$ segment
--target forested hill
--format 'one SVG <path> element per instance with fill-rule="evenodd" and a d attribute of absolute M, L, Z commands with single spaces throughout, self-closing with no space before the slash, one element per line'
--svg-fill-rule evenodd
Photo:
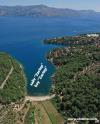
<path fill-rule="evenodd" d="M 17 120 L 18 121 L 22 119 L 21 112 L 24 112 L 22 111 L 18 111 L 21 107 L 24 102 L 25 97 L 26 93 L 26 81 L 23 70 L 22 66 L 14 59 L 12 57 L 5 53 L 0 52 L 0 124 L 17 124 Z"/>
<path fill-rule="evenodd" d="M 66 8 L 67 9 L 62 8 L 58 8 L 50 7 L 43 5 L 33 5 L 31 6 L 0 6 L 0 16 L 33 16 L 37 17 L 40 16 L 49 16 L 47 17 L 54 16 L 69 16 L 71 17 L 76 16 L 74 17 L 79 16 L 77 17 L 81 16 L 83 17 L 94 16 L 99 15 L 100 17 L 100 13 L 98 12 L 96 12 L 92 10 L 74 10 Z"/>
<path fill-rule="evenodd" d="M 87 40 L 87 45 L 82 44 L 70 47 L 58 48 L 57 48 L 50 52 L 47 56 L 48 60 L 54 64 L 57 68 L 56 67 L 56 71 L 53 77 L 54 89 L 50 92 L 56 93 L 56 98 L 54 99 L 54 103 L 55 103 L 58 110 L 58 111 L 62 113 L 62 114 L 66 119 L 72 117 L 76 118 L 83 117 L 90 117 L 88 118 L 95 117 L 100 118 L 100 73 L 100 44 L 90 44 Z M 83 41 L 82 39 L 81 43 Z"/>
<path fill-rule="evenodd" d="M 22 99 L 24 99 L 25 95 L 26 84 L 26 80 L 25 79 L 23 70 L 21 66 L 18 62 L 15 62 L 17 61 L 8 55 L 8 54 L 0 52 L 0 103 L 3 104 L 10 104 L 12 102 L 17 102 L 21 100 Z"/>

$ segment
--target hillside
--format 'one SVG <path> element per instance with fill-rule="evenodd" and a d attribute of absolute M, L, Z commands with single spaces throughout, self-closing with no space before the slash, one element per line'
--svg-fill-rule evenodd
<path fill-rule="evenodd" d="M 26 81 L 22 66 L 14 59 L 12 57 L 5 53 L 0 52 L 0 124 L 10 124 L 14 123 L 17 118 L 17 116 L 15 115 L 19 114 L 15 112 L 17 111 L 12 110 L 15 108 L 16 104 L 20 104 L 23 103 L 26 93 Z"/>
<path fill-rule="evenodd" d="M 100 44 L 96 44 L 97 41 L 93 42 L 93 44 L 90 44 L 90 39 L 88 42 L 88 39 L 85 45 L 84 45 L 81 40 L 81 44 L 78 45 L 74 44 L 75 45 L 71 47 L 57 48 L 52 51 L 47 55 L 47 59 L 51 62 L 56 66 L 56 71 L 52 78 L 54 86 L 51 92 L 56 93 L 56 97 L 53 102 L 56 106 L 58 110 L 66 119 L 68 118 L 75 117 L 73 118 L 90 117 L 88 118 L 95 117 L 100 118 L 100 72 Z M 100 43 L 99 40 L 98 43 Z"/>
<path fill-rule="evenodd" d="M 5 53 L 0 53 L 0 124 L 41 124 L 63 124 L 64 120 L 60 114 L 58 113 L 56 109 L 51 102 L 48 97 L 49 96 L 39 97 L 33 96 L 35 97 L 26 96 L 26 81 L 23 70 L 22 66 L 14 59 L 12 57 Z M 55 96 L 54 94 L 50 99 Z"/>
<path fill-rule="evenodd" d="M 96 12 L 92 10 L 74 10 L 66 8 L 65 9 L 63 8 L 58 8 L 50 7 L 43 5 L 33 5 L 31 6 L 0 6 L 0 16 L 35 16 L 33 17 L 46 16 L 50 17 L 53 16 L 67 16 L 71 17 L 75 16 L 75 17 L 79 16 L 77 17 L 81 16 L 79 17 L 83 16 L 82 17 L 86 16 L 86 17 L 90 16 L 94 16 L 99 15 L 100 17 L 100 13 L 98 12 Z"/>
<path fill-rule="evenodd" d="M 15 60 L 8 55 L 4 53 L 0 53 L 0 103 L 7 104 L 7 103 L 16 102 L 16 101 L 21 99 L 24 98 L 26 90 L 25 92 L 25 81 L 26 83 L 23 71 L 21 65 L 17 64 L 19 63 L 15 61 L 17 60 Z"/>

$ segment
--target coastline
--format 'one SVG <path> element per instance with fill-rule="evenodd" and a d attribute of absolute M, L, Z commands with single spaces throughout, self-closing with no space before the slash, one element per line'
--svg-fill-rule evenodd
<path fill-rule="evenodd" d="M 25 73 L 23 64 L 16 59 L 17 58 L 12 57 L 12 55 L 8 55 L 12 58 L 18 63 L 21 70 L 21 73 L 25 81 L 25 88 L 24 86 L 25 90 L 25 92 L 24 99 L 27 94 L 27 78 L 26 73 Z"/>
<path fill-rule="evenodd" d="M 73 111 L 73 109 L 69 109 L 69 108 L 66 110 L 66 109 L 64 109 L 64 106 L 68 103 L 64 101 L 66 100 L 66 96 L 68 96 L 67 98 L 67 100 L 70 103 L 70 106 L 71 106 L 71 102 L 70 101 L 72 101 L 72 100 L 75 98 L 75 100 L 77 100 L 78 102 L 77 102 L 79 105 L 76 104 L 73 100 L 73 105 L 75 103 L 76 105 L 75 106 L 77 109 L 76 110 L 79 110 L 80 113 L 82 113 L 82 110 L 84 108 L 78 109 L 78 107 L 80 105 L 80 102 L 83 106 L 85 106 L 84 109 L 87 111 L 87 113 L 85 113 L 82 115 L 82 118 L 83 116 L 86 116 L 87 113 L 88 113 L 88 117 L 91 117 L 92 116 L 92 113 L 89 112 L 87 108 L 87 104 L 81 101 L 83 100 L 82 97 L 80 95 L 76 95 L 80 93 L 77 93 L 77 89 L 79 89 L 79 92 L 82 91 L 83 93 L 82 96 L 84 96 L 84 101 L 87 101 L 88 100 L 87 97 L 88 95 L 86 95 L 86 97 L 85 97 L 85 90 L 83 90 L 83 86 L 86 87 L 85 89 L 88 87 L 88 84 L 89 84 L 89 88 L 91 89 L 89 90 L 90 93 L 91 94 L 91 91 L 94 92 L 95 95 L 95 90 L 92 89 L 91 87 L 92 87 L 92 83 L 94 80 L 93 80 L 93 77 L 95 77 L 95 81 L 99 79 L 96 76 L 99 75 L 98 71 L 95 70 L 99 68 L 96 68 L 97 63 L 96 62 L 100 62 L 99 51 L 100 49 L 99 48 L 100 48 L 99 44 L 100 45 L 100 43 L 99 40 L 98 40 L 98 44 L 97 41 L 94 40 L 94 43 L 93 44 L 88 43 L 88 41 L 87 41 L 87 44 L 84 45 L 76 46 L 74 47 L 73 45 L 72 47 L 67 47 L 67 49 L 65 48 L 60 49 L 59 48 L 56 50 L 52 52 L 50 54 L 49 53 L 47 58 L 49 62 L 50 62 L 53 64 L 57 67 L 58 66 L 58 70 L 60 70 L 60 71 L 58 71 L 59 72 L 58 75 L 57 74 L 55 79 L 57 78 L 58 80 L 55 81 L 56 82 L 58 81 L 58 84 L 57 83 L 55 84 L 56 85 L 56 88 L 57 90 L 55 92 L 57 92 L 58 93 L 57 96 L 60 99 L 56 100 L 56 102 L 55 101 L 56 105 L 59 105 L 60 107 L 58 108 L 61 111 L 61 114 L 62 114 L 62 109 L 63 109 L 64 114 L 66 112 L 66 113 L 69 111 L 70 114 L 68 115 L 68 117 L 70 117 L 70 114 L 72 114 L 74 118 L 74 116 L 76 116 L 76 115 L 73 115 L 73 113 L 71 113 L 71 110 Z M 94 97 L 94 99 L 97 99 L 98 97 L 97 98 L 91 95 L 91 99 L 90 99 L 90 102 L 88 103 L 88 106 L 91 105 L 92 102 L 92 100 L 91 100 Z M 67 90 L 65 90 L 65 86 L 67 87 L 69 86 L 69 82 L 70 82 L 70 86 L 72 87 L 68 89 L 68 92 L 66 93 Z M 70 96 L 73 96 L 73 98 L 69 98 L 68 94 L 70 90 Z M 60 74 L 67 75 L 67 79 L 65 80 L 65 77 Z M 93 112 L 94 114 L 93 116 L 99 117 L 96 115 L 96 112 L 98 112 L 97 110 L 96 112 Z M 63 59 L 64 56 L 67 59 L 68 58 L 69 61 L 65 61 L 65 59 Z M 91 66 L 91 60 L 92 60 L 92 64 L 93 64 L 93 69 L 91 69 L 92 66 Z M 76 96 L 78 96 L 75 98 L 75 96 L 73 96 L 73 93 L 75 93 Z M 96 105 L 97 103 L 94 103 L 94 105 L 96 109 Z M 95 39 L 96 38 L 91 36 L 91 40 L 93 38 Z M 66 115 L 64 115 L 64 118 L 67 118 L 67 116 Z M 65 82 L 65 81 L 68 82 L 68 83 L 66 83 L 66 86 L 65 83 L 62 82 Z M 95 85 L 93 86 L 94 87 L 94 89 L 96 89 L 97 87 L 95 87 Z M 85 82 L 83 83 L 83 79 L 85 79 Z M 61 68 L 59 68 L 59 67 L 63 67 L 61 71 Z M 59 78 L 59 76 L 62 76 L 62 78 Z M 68 58 L 68 55 L 70 55 L 69 58 Z M 100 38 L 98 35 L 98 39 Z M 56 58 L 60 58 L 60 60 Z M 81 83 L 83 84 L 80 86 Z M 53 59 L 56 59 L 53 61 Z M 80 63 L 77 63 L 77 61 Z M 99 63 L 99 66 L 100 66 L 100 63 Z M 66 74 L 66 71 L 68 74 Z M 92 76 L 90 74 L 93 74 Z M 58 100 L 61 102 L 58 102 Z M 72 61 L 73 63 L 70 62 Z M 91 55 L 92 57 L 90 57 Z M 77 78 L 75 78 L 77 76 Z M 79 76 L 80 78 L 78 78 Z M 85 84 L 86 82 L 87 84 Z M 79 86 L 78 88 L 77 86 Z M 62 102 L 62 104 L 60 104 Z M 60 106 L 60 105 L 62 105 L 62 106 Z M 62 107 L 62 109 L 60 107 Z M 73 64 L 73 67 L 72 64 Z M 73 77 L 70 77 L 73 76 Z M 60 80 L 63 79 L 63 80 Z M 63 84 L 63 87 L 62 87 Z M 90 39 L 90 37 L 89 38 Z M 92 58 L 93 57 L 93 59 Z M 55 77 L 55 76 L 53 75 Z"/>
<path fill-rule="evenodd" d="M 54 87 L 53 80 L 54 79 L 52 79 L 55 73 L 55 70 L 53 73 L 50 77 L 51 79 L 51 85 L 49 89 L 48 94 L 44 95 L 28 95 L 27 89 L 27 85 L 28 81 L 27 83 L 27 77 L 24 71 L 24 67 L 20 62 L 15 59 L 19 64 L 22 71 L 23 76 L 25 80 L 25 96 L 24 100 L 26 101 L 30 100 L 28 101 L 33 102 L 35 101 L 36 102 L 49 100 L 55 97 L 55 94 L 50 92 L 53 88 Z M 45 57 L 45 58 L 49 63 L 53 65 L 56 70 L 56 67 L 52 62 L 48 60 L 46 56 Z M 46 54 L 47 56 L 47 53 Z"/>
<path fill-rule="evenodd" d="M 25 97 L 27 94 L 27 79 L 26 74 L 25 74 L 23 65 L 20 63 L 19 64 L 22 71 L 22 75 L 23 75 L 25 82 Z"/>
<path fill-rule="evenodd" d="M 25 101 L 28 101 L 35 102 L 33 101 L 37 102 L 49 100 L 55 97 L 55 94 L 51 95 L 41 96 L 27 96 L 25 97 Z"/>

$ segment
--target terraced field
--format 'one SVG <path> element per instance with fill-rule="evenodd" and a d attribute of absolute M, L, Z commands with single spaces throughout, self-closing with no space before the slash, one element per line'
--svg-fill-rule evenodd
<path fill-rule="evenodd" d="M 57 111 L 51 102 L 52 101 L 44 101 L 42 102 L 33 102 L 32 105 L 34 108 L 34 118 L 35 122 L 31 121 L 31 123 L 26 123 L 29 124 L 63 124 L 64 122 L 64 120 L 61 116 Z M 27 119 L 27 116 L 26 117 Z"/>

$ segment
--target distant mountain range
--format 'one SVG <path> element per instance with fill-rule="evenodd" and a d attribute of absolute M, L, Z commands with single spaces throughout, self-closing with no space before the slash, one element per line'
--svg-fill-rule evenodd
<path fill-rule="evenodd" d="M 54 16 L 91 16 L 100 15 L 100 12 L 97 12 L 93 10 L 76 10 L 60 8 L 49 7 L 44 5 L 34 5 L 30 6 L 0 6 L 0 16 L 32 16 L 36 17 L 41 16 L 49 16 L 47 17 Z"/>

